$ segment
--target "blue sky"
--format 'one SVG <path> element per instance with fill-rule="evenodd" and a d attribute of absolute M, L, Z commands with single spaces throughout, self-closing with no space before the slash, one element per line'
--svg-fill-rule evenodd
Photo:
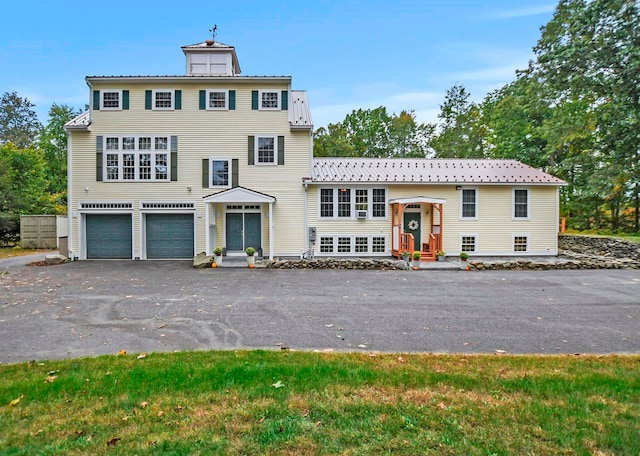
<path fill-rule="evenodd" d="M 217 23 L 218 29 L 216 40 L 236 47 L 243 75 L 287 75 L 293 78 L 292 88 L 307 90 L 316 128 L 342 119 L 354 109 L 386 106 L 389 111 L 414 110 L 420 122 L 435 122 L 446 91 L 455 84 L 462 84 L 478 102 L 488 93 L 515 79 L 515 69 L 524 69 L 533 57 L 532 50 L 540 36 L 540 28 L 550 20 L 557 2 L 544 0 L 450 0 L 240 1 L 130 1 L 6 0 L 0 6 L 3 25 L 0 29 L 0 93 L 15 91 L 35 104 L 39 120 L 46 124 L 48 110 L 53 102 L 83 108 L 90 94 L 83 78 L 88 75 L 181 75 L 185 73 L 185 58 L 179 46 L 200 42 L 210 37 L 208 30 Z"/>

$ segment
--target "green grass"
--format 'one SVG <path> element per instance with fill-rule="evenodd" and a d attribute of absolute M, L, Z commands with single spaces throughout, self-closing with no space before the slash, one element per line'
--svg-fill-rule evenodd
<path fill-rule="evenodd" d="M 141 360 L 134 355 L 0 366 L 0 455 L 63 454 L 156 455 L 265 454 L 306 455 L 321 454 L 362 455 L 376 454 L 543 455 L 640 455 L 638 428 L 640 421 L 640 356 L 527 356 L 347 354 L 276 351 L 225 351 L 160 354 L 150 354 Z"/>

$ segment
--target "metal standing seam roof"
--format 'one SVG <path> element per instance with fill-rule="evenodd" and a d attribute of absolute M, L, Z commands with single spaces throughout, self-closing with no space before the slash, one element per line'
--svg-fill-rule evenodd
<path fill-rule="evenodd" d="M 516 160 L 441 159 L 378 159 L 356 158 L 314 158 L 312 170 L 312 183 L 393 183 L 416 184 L 527 184 L 550 185 L 567 185 L 564 181 L 544 172 L 531 167 Z"/>
<path fill-rule="evenodd" d="M 292 90 L 289 95 L 290 98 L 288 107 L 289 113 L 288 112 L 290 125 L 292 129 L 313 129 L 313 122 L 306 92 L 298 90 Z"/>
<path fill-rule="evenodd" d="M 85 129 L 89 126 L 91 122 L 90 113 L 91 112 L 87 111 L 64 124 L 64 127 L 68 129 Z"/>

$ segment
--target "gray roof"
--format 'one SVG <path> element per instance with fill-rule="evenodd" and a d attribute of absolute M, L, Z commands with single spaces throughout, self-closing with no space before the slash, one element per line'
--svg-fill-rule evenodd
<path fill-rule="evenodd" d="M 290 93 L 290 98 L 288 107 L 289 113 L 289 121 L 292 129 L 313 129 L 313 122 L 306 92 L 297 90 L 292 90 Z"/>
<path fill-rule="evenodd" d="M 211 40 L 208 40 L 203 42 L 187 45 L 180 47 L 183 49 L 209 49 L 213 48 L 230 49 L 235 49 L 234 46 L 231 46 L 224 43 Z"/>
<path fill-rule="evenodd" d="M 65 123 L 64 127 L 67 129 L 87 129 L 91 122 L 90 112 L 88 111 L 84 113 Z"/>
<path fill-rule="evenodd" d="M 510 184 L 565 185 L 565 182 L 551 175 L 514 160 L 441 159 L 412 159 L 328 158 L 314 158 L 312 170 L 312 183 L 393 183 L 416 184 Z"/>

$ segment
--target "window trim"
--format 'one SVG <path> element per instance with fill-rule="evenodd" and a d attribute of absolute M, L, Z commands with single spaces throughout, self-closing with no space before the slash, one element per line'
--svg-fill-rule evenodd
<path fill-rule="evenodd" d="M 151 106 L 152 110 L 167 111 L 171 110 L 175 110 L 175 89 L 152 89 L 152 102 Z M 158 102 L 156 97 L 158 93 L 170 93 L 171 99 L 170 101 L 171 103 L 170 107 L 157 107 L 156 103 Z"/>
<path fill-rule="evenodd" d="M 460 233 L 459 236 L 459 244 L 460 252 L 463 252 L 477 254 L 478 252 L 478 243 L 479 235 L 476 233 Z M 463 240 L 464 237 L 473 237 L 474 241 L 473 246 L 474 246 L 474 250 L 464 250 L 463 247 L 464 247 Z"/>
<path fill-rule="evenodd" d="M 255 135 L 254 156 L 254 166 L 278 166 L 278 136 L 270 134 L 259 134 Z M 259 161 L 259 143 L 261 138 L 266 138 L 273 139 L 274 149 L 273 158 L 273 162 L 263 162 Z"/>
<path fill-rule="evenodd" d="M 100 89 L 100 103 L 99 110 L 105 110 L 118 111 L 123 110 L 123 90 L 119 89 Z M 118 107 L 104 107 L 104 97 L 106 93 L 118 93 Z"/>
<path fill-rule="evenodd" d="M 530 210 L 531 212 L 530 199 L 531 191 L 529 187 L 512 187 L 512 220 L 517 221 L 526 221 L 530 220 Z M 527 191 L 527 199 L 526 204 L 527 216 L 523 217 L 516 216 L 516 191 Z"/>
<path fill-rule="evenodd" d="M 528 253 L 530 252 L 531 242 L 531 237 L 529 233 L 512 233 L 512 240 L 511 245 L 512 253 L 519 254 L 523 254 Z M 523 250 L 516 250 L 515 247 L 515 239 L 519 237 L 523 237 L 526 238 L 526 248 L 523 252 Z"/>
<path fill-rule="evenodd" d="M 338 219 L 345 220 L 353 220 L 357 219 L 357 212 L 364 209 L 357 209 L 356 195 L 358 190 L 367 190 L 367 206 L 366 210 L 367 214 L 366 220 L 387 220 L 389 211 L 388 208 L 388 199 L 389 193 L 387 187 L 369 186 L 355 186 L 351 187 L 345 186 L 323 186 L 318 188 L 317 196 L 318 198 L 318 219 L 327 220 L 334 220 Z M 340 216 L 338 211 L 339 207 L 339 193 L 340 189 L 348 189 L 350 196 L 350 216 Z M 322 190 L 331 190 L 332 194 L 332 216 L 322 216 Z M 385 198 L 384 203 L 374 203 L 373 199 L 374 195 L 374 190 L 383 190 Z M 378 215 L 374 215 L 374 204 L 383 204 L 384 210 L 384 216 Z"/>
<path fill-rule="evenodd" d="M 460 195 L 459 199 L 460 203 L 459 210 L 459 220 L 466 220 L 470 221 L 479 219 L 479 192 L 478 187 L 463 187 L 460 191 Z M 475 216 L 472 217 L 464 216 L 464 190 L 473 190 L 475 193 Z"/>
<path fill-rule="evenodd" d="M 271 111 L 280 110 L 282 101 L 281 98 L 281 91 L 274 89 L 259 89 L 258 92 L 258 110 L 262 110 Z M 263 107 L 263 99 L 262 97 L 264 93 L 275 93 L 277 98 L 277 107 Z"/>
<path fill-rule="evenodd" d="M 104 135 L 104 139 L 102 151 L 103 182 L 171 182 L 171 135 L 143 135 Z M 150 179 L 140 179 L 140 154 L 151 154 L 151 175 Z M 124 178 L 124 154 L 134 154 L 134 179 L 128 179 Z M 109 179 L 108 155 L 118 155 L 118 179 Z M 161 154 L 166 155 L 166 173 L 166 178 L 157 178 L 156 165 L 157 155 Z M 167 149 L 155 149 L 156 138 L 166 138 Z M 140 149 L 140 138 L 150 138 L 151 149 Z M 107 149 L 108 139 L 116 138 L 118 141 L 118 149 Z M 134 145 L 134 149 L 124 149 L 124 138 L 133 138 Z"/>
<path fill-rule="evenodd" d="M 209 157 L 209 188 L 219 189 L 228 188 L 232 188 L 232 182 L 233 178 L 232 173 L 233 173 L 232 168 L 232 159 L 230 158 L 213 157 Z M 213 185 L 213 162 L 217 161 L 221 162 L 226 161 L 228 168 L 228 185 Z"/>
<path fill-rule="evenodd" d="M 205 109 L 212 111 L 222 111 L 229 110 L 229 89 L 206 89 L 205 96 Z M 225 107 L 210 107 L 210 93 L 225 93 Z"/>
<path fill-rule="evenodd" d="M 389 246 L 389 235 L 377 233 L 373 234 L 369 233 L 347 234 L 327 234 L 319 235 L 318 240 L 316 255 L 321 256 L 340 256 L 344 257 L 363 256 L 386 256 L 390 253 Z M 367 238 L 366 252 L 360 252 L 356 251 L 356 238 Z M 339 252 L 338 247 L 345 244 L 338 244 L 338 239 L 343 240 L 349 238 L 349 252 Z M 382 238 L 384 242 L 384 250 L 380 252 L 374 250 L 374 239 Z M 321 250 L 328 245 L 331 246 L 331 251 L 323 251 Z M 328 239 L 332 239 L 330 245 L 322 242 Z"/>

